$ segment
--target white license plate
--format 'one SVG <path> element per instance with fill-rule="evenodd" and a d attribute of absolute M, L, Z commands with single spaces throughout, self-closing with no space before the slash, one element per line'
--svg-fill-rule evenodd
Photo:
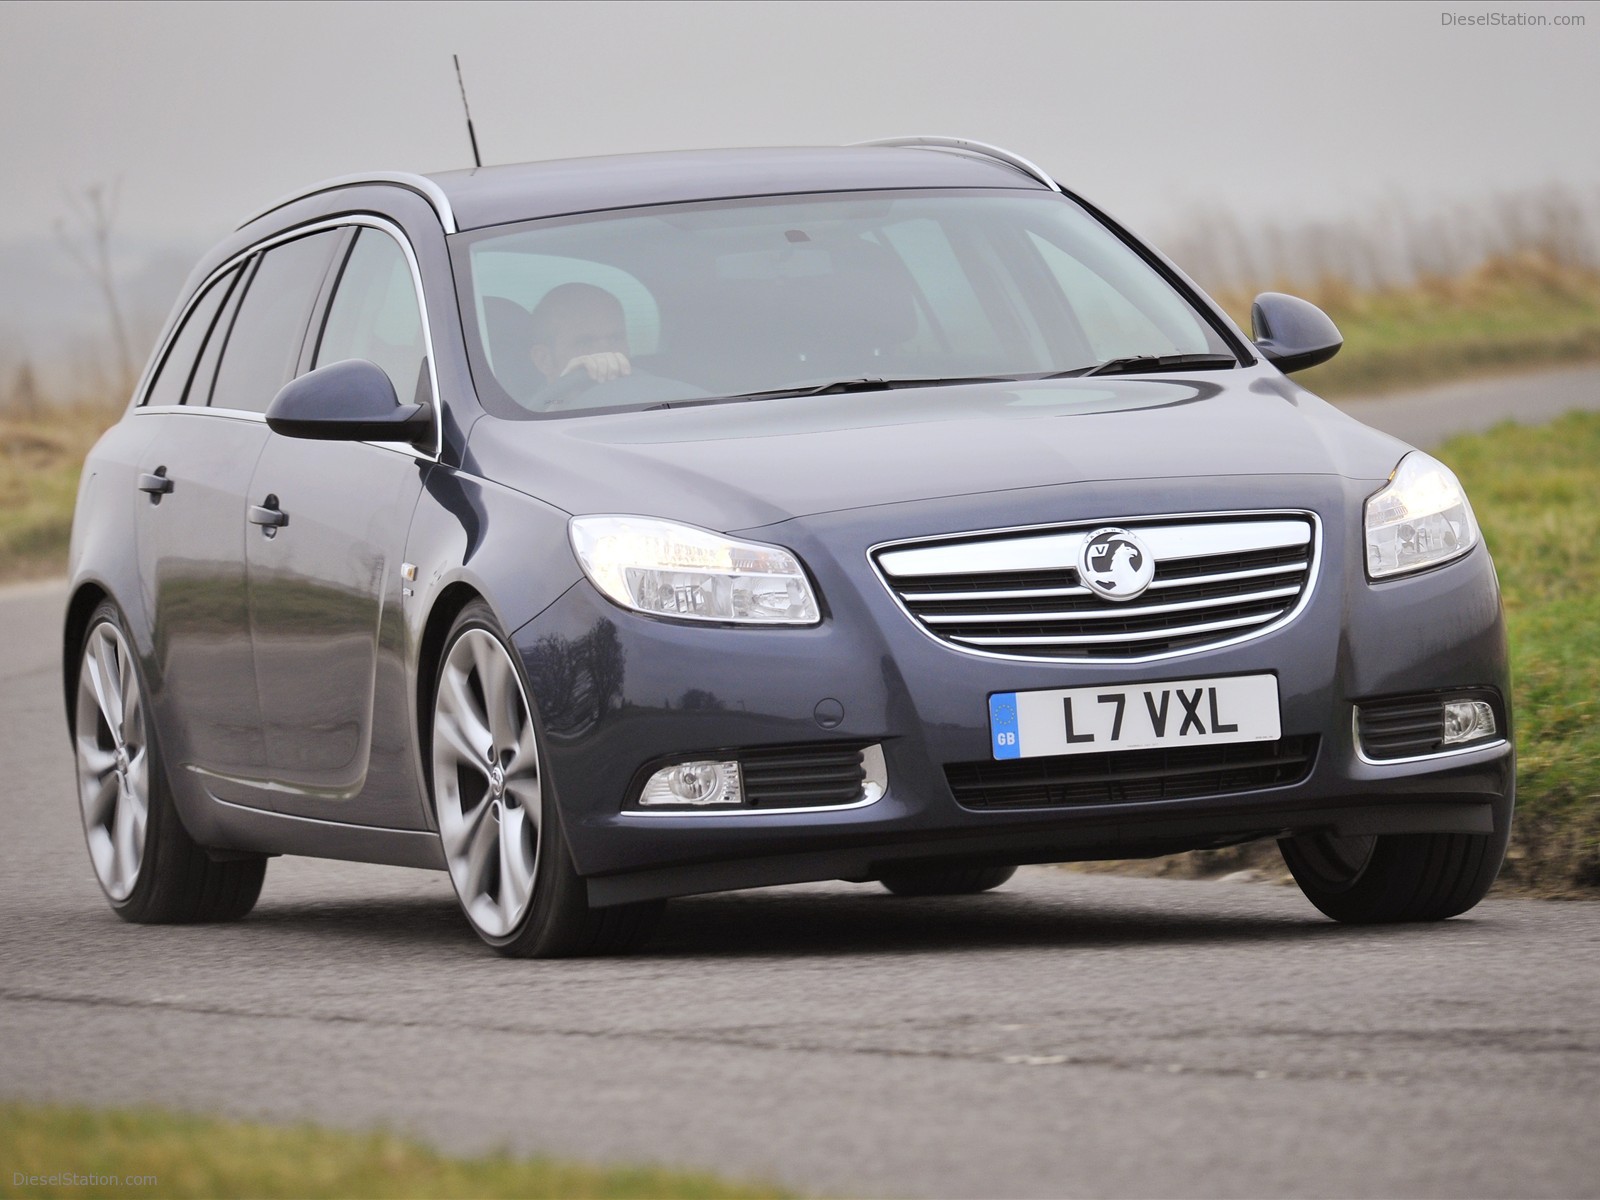
<path fill-rule="evenodd" d="M 1144 684 L 1105 686 L 992 694 L 989 701 L 993 757 L 1003 759 L 1181 746 L 1274 740 L 1281 734 L 1277 677 L 1262 674 Z"/>

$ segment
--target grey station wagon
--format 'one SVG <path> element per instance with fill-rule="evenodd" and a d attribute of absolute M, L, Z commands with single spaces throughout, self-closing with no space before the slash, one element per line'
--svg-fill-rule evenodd
<path fill-rule="evenodd" d="M 1495 573 L 1463 490 L 1443 464 L 1338 412 L 1285 377 L 1336 353 L 1341 337 L 1320 310 L 1286 295 L 1261 295 L 1248 338 L 1169 261 L 1025 159 L 975 142 L 917 137 L 862 146 L 657 154 L 331 180 L 254 215 L 195 268 L 127 412 L 88 457 L 74 525 L 63 678 L 89 856 L 111 906 L 132 922 L 234 920 L 252 909 L 270 856 L 295 853 L 447 870 L 475 933 L 506 955 L 590 954 L 637 945 L 669 896 L 815 880 L 876 881 L 898 896 L 984 892 L 1026 863 L 1149 856 L 1273 837 L 1310 902 L 1343 922 L 1433 920 L 1464 912 L 1485 894 L 1505 854 L 1515 794 L 1506 648 Z"/>

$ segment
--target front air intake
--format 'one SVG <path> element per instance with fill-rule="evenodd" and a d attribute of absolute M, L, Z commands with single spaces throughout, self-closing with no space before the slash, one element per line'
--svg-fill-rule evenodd
<path fill-rule="evenodd" d="M 1362 701 L 1356 705 L 1355 727 L 1359 748 L 1364 756 L 1374 761 L 1391 761 L 1428 756 L 1503 738 L 1504 718 L 1503 706 L 1499 693 L 1489 689 L 1473 689 L 1396 696 Z M 1495 728 L 1483 737 L 1464 743 L 1447 743 L 1445 709 L 1446 701 L 1486 701 L 1496 719 Z"/>
<path fill-rule="evenodd" d="M 1299 783 L 1309 776 L 1316 754 L 1318 737 L 1301 735 L 1275 741 L 946 764 L 945 773 L 955 799 L 965 808 L 987 811 L 1032 808 L 1057 808 L 1219 796 Z"/>

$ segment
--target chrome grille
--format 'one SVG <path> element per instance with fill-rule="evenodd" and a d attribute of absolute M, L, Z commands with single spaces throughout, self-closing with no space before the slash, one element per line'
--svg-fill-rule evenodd
<path fill-rule="evenodd" d="M 929 635 L 964 650 L 1010 657 L 1057 660 L 1140 659 L 1184 652 L 1253 636 L 1290 615 L 1305 597 L 1316 565 L 1316 526 L 1307 514 L 1287 514 L 1093 523 L 1079 527 L 983 534 L 877 548 L 873 561 L 904 609 Z M 1131 601 L 1107 601 L 1079 582 L 1075 565 L 1085 536 L 1108 523 L 1131 531 L 1149 548 L 1157 566 L 1148 590 Z"/>

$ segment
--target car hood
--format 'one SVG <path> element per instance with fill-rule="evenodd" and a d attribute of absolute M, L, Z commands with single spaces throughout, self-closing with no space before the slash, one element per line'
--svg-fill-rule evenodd
<path fill-rule="evenodd" d="M 467 469 L 574 513 L 628 513 L 666 517 L 728 532 L 830 511 L 1090 481 L 1280 475 L 1332 475 L 1377 481 L 1387 477 L 1408 446 L 1347 416 L 1268 367 L 1178 377 L 1087 379 L 907 388 L 892 391 L 717 404 L 536 421 L 480 420 L 471 432 Z"/>

